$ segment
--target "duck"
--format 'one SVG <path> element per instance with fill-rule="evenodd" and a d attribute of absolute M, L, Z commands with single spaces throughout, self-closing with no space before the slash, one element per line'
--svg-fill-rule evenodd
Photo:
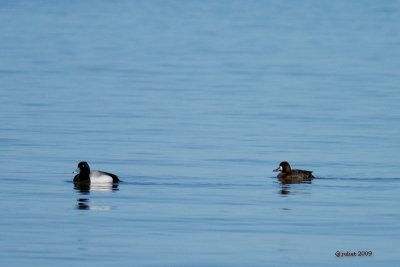
<path fill-rule="evenodd" d="M 277 177 L 282 184 L 290 184 L 301 183 L 306 181 L 310 181 L 314 178 L 316 178 L 312 175 L 312 171 L 297 169 L 293 169 L 292 171 L 290 164 L 286 161 L 282 161 L 277 169 L 273 170 L 275 172 L 280 171 L 280 172 L 277 176 Z"/>
<path fill-rule="evenodd" d="M 96 170 L 91 170 L 88 163 L 86 161 L 83 161 L 79 162 L 75 173 L 77 173 L 75 176 L 73 180 L 74 184 L 82 185 L 83 184 L 109 184 L 118 183 L 120 180 L 117 175 L 107 172 Z"/>

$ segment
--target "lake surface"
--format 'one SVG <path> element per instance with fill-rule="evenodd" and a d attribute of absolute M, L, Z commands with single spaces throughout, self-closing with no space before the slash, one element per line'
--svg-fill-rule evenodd
<path fill-rule="evenodd" d="M 2 190 L 0 196 L 0 262 L 2 266 L 353 266 L 397 266 L 400 261 L 400 193 L 399 155 L 400 147 L 400 3 L 394 1 L 117 1 L 0 1 L 0 153 Z M 93 188 L 87 193 L 74 188 L 72 172 L 80 160 L 87 160 L 92 168 L 116 173 L 124 181 L 115 188 Z M 313 170 L 317 178 L 310 184 L 280 185 L 272 172 L 282 160 L 290 161 L 292 167 Z M 338 256 L 359 251 L 371 251 L 372 256 Z"/>

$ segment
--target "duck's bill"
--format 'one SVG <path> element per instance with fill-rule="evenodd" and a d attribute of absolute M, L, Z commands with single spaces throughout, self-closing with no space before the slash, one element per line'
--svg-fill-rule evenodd
<path fill-rule="evenodd" d="M 281 171 L 282 169 L 282 167 L 280 165 L 278 168 L 273 170 L 275 172 Z"/>
<path fill-rule="evenodd" d="M 78 167 L 76 170 L 71 173 L 75 174 L 79 174 L 80 173 L 80 169 Z"/>

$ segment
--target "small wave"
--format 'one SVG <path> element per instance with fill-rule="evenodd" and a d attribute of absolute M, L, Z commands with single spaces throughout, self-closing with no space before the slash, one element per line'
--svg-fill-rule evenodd
<path fill-rule="evenodd" d="M 387 178 L 369 177 L 364 178 L 362 177 L 317 177 L 316 180 L 331 180 L 350 181 L 381 181 L 379 182 L 386 181 L 390 181 L 395 182 L 400 181 L 400 178 L 394 178 L 396 177 L 391 178 Z"/>

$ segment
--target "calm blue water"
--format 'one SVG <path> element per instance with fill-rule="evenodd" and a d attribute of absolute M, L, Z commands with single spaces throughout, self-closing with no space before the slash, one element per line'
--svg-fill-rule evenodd
<path fill-rule="evenodd" d="M 400 142 L 400 49 L 400 3 L 396 1 L 181 1 L 92 1 L 0 1 L 0 153 L 2 190 L 0 196 L 0 262 L 2 266 L 324 266 L 396 266 L 400 260 L 399 160 Z M 76 164 L 82 160 L 88 161 L 93 169 L 100 169 L 118 174 L 123 181 L 117 188 L 94 188 L 88 193 L 75 190 L 71 182 Z M 272 172 L 283 159 L 291 162 L 293 167 L 313 170 L 318 178 L 311 184 L 280 186 Z M 343 252 L 372 251 L 374 256 L 336 258 L 335 251 Z"/>

